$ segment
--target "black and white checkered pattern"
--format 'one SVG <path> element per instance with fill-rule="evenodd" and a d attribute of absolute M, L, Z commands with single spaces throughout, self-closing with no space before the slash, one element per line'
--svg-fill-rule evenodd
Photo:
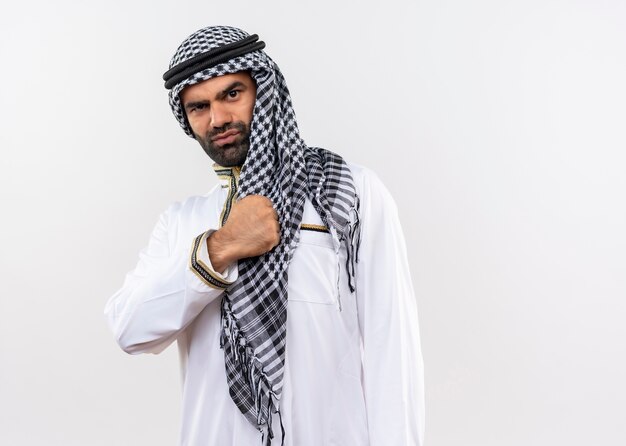
<path fill-rule="evenodd" d="M 247 419 L 267 435 L 267 442 L 271 441 L 271 416 L 278 411 L 283 382 L 286 335 L 288 265 L 297 246 L 305 201 L 308 196 L 331 233 L 338 252 L 342 242 L 347 248 L 350 286 L 354 291 L 354 263 L 357 259 L 359 237 L 358 198 L 349 169 L 341 157 L 324 149 L 307 147 L 300 136 L 286 83 L 277 65 L 260 49 L 191 75 L 170 90 L 170 103 L 175 116 L 187 134 L 193 137 L 178 96 L 184 87 L 224 74 L 248 70 L 257 83 L 257 96 L 251 125 L 250 148 L 240 176 L 239 199 L 255 193 L 270 198 L 278 214 L 281 228 L 281 243 L 261 257 L 239 260 L 239 279 L 225 291 L 222 306 L 222 328 L 221 341 L 225 356 L 227 379 L 232 399 Z M 248 34 L 233 27 L 217 26 L 202 29 L 188 37 L 180 46 L 171 61 L 170 68 L 198 54 L 246 38 Z"/>

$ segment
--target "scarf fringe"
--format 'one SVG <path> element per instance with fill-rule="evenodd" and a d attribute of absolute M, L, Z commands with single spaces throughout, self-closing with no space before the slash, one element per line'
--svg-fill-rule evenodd
<path fill-rule="evenodd" d="M 350 221 L 347 226 L 347 238 L 346 242 L 347 254 L 346 266 L 348 277 L 348 282 L 351 293 L 356 290 L 356 265 L 359 261 L 359 254 L 361 239 L 360 203 L 359 197 L 355 195 L 355 202 L 354 206 L 350 211 Z"/>
<path fill-rule="evenodd" d="M 282 415 L 280 409 L 272 410 L 275 404 L 272 399 L 268 405 L 268 412 L 270 415 L 268 422 L 264 426 L 260 427 L 261 434 L 261 442 L 262 446 L 271 446 L 272 440 L 274 439 L 274 435 L 272 427 L 273 415 L 278 413 L 281 430 L 281 446 L 285 446 L 285 431 L 284 426 L 282 420 Z"/>
<path fill-rule="evenodd" d="M 280 445 L 284 445 L 285 433 L 281 413 L 278 407 L 276 395 L 271 389 L 268 378 L 263 371 L 261 362 L 254 356 L 253 349 L 247 344 L 247 340 L 237 326 L 237 321 L 232 313 L 227 299 L 223 298 L 221 313 L 222 328 L 220 335 L 220 349 L 227 344 L 231 346 L 235 363 L 240 368 L 254 399 L 254 412 L 251 416 L 256 416 L 256 425 L 262 434 L 262 445 L 270 446 L 274 436 L 272 425 L 273 416 L 276 412 L 279 416 L 282 436 Z"/>

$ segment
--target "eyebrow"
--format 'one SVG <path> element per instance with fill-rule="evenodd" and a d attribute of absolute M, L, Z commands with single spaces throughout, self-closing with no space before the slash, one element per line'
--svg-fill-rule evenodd
<path fill-rule="evenodd" d="M 245 89 L 247 88 L 245 84 L 240 81 L 234 81 L 221 91 L 217 94 L 216 98 L 221 99 L 225 97 L 232 90 L 239 87 Z M 199 101 L 191 101 L 184 104 L 184 109 L 187 111 L 194 108 L 198 106 L 205 106 L 210 104 L 210 101 L 206 100 L 201 100 Z"/>
<path fill-rule="evenodd" d="M 230 91 L 236 88 L 241 87 L 245 89 L 246 88 L 245 84 L 240 81 L 235 81 L 229 85 L 221 91 L 218 95 L 219 99 L 225 97 L 228 93 Z"/>
<path fill-rule="evenodd" d="M 199 106 L 202 106 L 209 105 L 209 101 L 203 100 L 201 101 L 191 101 L 184 104 L 184 108 L 187 112 L 188 111 Z"/>

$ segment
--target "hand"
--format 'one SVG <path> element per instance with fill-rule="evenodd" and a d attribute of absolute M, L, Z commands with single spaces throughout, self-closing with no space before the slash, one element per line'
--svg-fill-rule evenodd
<path fill-rule="evenodd" d="M 223 227 L 212 234 L 207 240 L 208 251 L 213 268 L 221 274 L 229 264 L 242 258 L 254 257 L 266 253 L 279 244 L 280 240 L 280 228 L 277 214 L 269 198 L 259 195 L 250 195 L 238 201 L 233 205 L 226 223 Z"/>

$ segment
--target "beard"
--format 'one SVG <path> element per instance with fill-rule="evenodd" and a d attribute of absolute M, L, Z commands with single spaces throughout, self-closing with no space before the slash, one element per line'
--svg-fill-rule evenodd
<path fill-rule="evenodd" d="M 233 122 L 212 130 L 203 137 L 195 133 L 195 139 L 198 141 L 205 152 L 214 162 L 223 167 L 227 167 L 242 166 L 246 158 L 249 148 L 250 129 L 242 122 Z M 212 138 L 231 129 L 235 129 L 240 132 L 235 141 L 231 143 L 220 145 L 215 144 L 212 140 Z"/>

